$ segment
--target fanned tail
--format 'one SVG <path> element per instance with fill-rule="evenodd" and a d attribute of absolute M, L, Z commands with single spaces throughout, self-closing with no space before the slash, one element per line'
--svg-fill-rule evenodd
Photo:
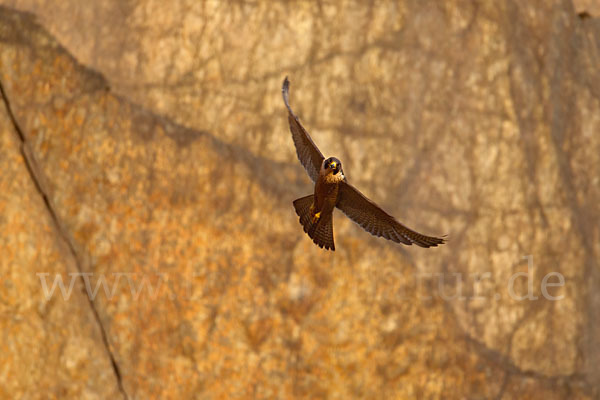
<path fill-rule="evenodd" d="M 332 213 L 325 214 L 319 219 L 313 222 L 314 215 L 311 212 L 311 207 L 313 204 L 314 195 L 309 195 L 295 200 L 293 204 L 296 212 L 299 217 L 300 224 L 302 225 L 305 232 L 312 238 L 314 243 L 323 248 L 334 251 L 335 248 L 333 236 Z"/>
<path fill-rule="evenodd" d="M 304 232 L 308 233 L 311 229 L 312 225 L 312 217 L 310 209 L 313 204 L 314 195 L 310 195 L 297 199 L 293 203 L 296 212 L 299 217 L 300 224 L 304 227 Z"/>

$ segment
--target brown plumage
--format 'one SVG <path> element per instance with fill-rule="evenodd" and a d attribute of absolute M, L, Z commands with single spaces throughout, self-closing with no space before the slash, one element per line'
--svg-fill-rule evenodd
<path fill-rule="evenodd" d="M 367 198 L 355 188 L 347 182 L 343 172 L 341 163 L 337 158 L 331 157 L 326 160 L 289 106 L 289 82 L 287 76 L 283 82 L 282 91 L 284 102 L 288 110 L 288 121 L 299 160 L 302 164 L 315 184 L 314 194 L 297 199 L 293 203 L 300 222 L 307 234 L 312 238 L 314 243 L 325 249 L 335 250 L 333 235 L 333 210 L 337 207 L 352 220 L 373 235 L 397 242 L 409 245 L 416 244 L 424 248 L 433 247 L 445 243 L 445 238 L 427 236 L 414 231 L 406 227 Z"/>

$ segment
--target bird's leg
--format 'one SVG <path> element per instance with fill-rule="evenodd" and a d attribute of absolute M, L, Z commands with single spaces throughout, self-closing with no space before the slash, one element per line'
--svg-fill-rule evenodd
<path fill-rule="evenodd" d="M 321 215 L 321 212 L 317 212 L 319 213 L 314 214 L 313 221 L 314 224 L 320 217 Z"/>
<path fill-rule="evenodd" d="M 310 213 L 312 220 L 312 224 L 316 223 L 319 219 L 321 215 L 321 212 L 319 212 L 315 213 L 315 208 L 314 203 L 313 203 L 310 208 Z"/>

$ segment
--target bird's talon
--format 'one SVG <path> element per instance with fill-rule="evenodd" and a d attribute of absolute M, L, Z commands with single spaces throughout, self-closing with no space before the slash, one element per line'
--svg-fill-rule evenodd
<path fill-rule="evenodd" d="M 314 223 L 319 220 L 320 216 L 321 216 L 321 212 L 319 212 L 315 214 L 314 215 L 312 219 L 313 224 Z"/>

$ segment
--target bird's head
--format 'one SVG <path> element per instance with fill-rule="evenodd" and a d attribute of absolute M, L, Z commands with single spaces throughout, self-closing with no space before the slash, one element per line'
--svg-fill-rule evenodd
<path fill-rule="evenodd" d="M 337 181 L 345 180 L 345 178 L 340 160 L 334 157 L 331 157 L 324 160 L 322 167 L 322 173 L 327 177 L 331 177 Z"/>

